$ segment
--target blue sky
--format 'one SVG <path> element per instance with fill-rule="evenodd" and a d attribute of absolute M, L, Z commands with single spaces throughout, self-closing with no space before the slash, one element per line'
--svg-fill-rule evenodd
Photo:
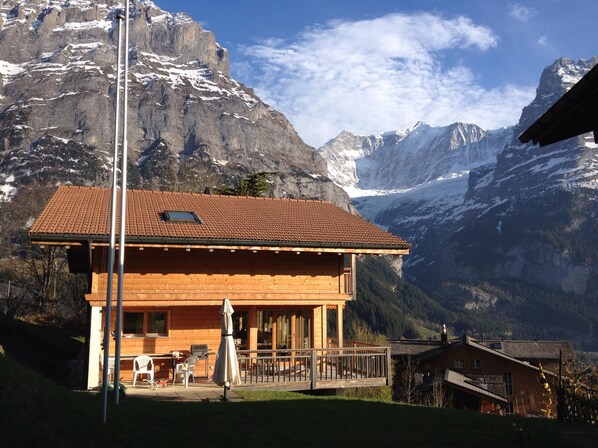
<path fill-rule="evenodd" d="M 363 135 L 411 127 L 419 120 L 439 127 L 458 121 L 475 123 L 489 130 L 515 124 L 523 107 L 533 99 L 542 70 L 560 57 L 587 59 L 598 54 L 598 38 L 595 31 L 598 0 L 553 0 L 512 2 L 499 0 L 230 0 L 153 0 L 159 7 L 170 12 L 186 12 L 205 29 L 213 32 L 218 43 L 229 50 L 232 77 L 257 91 L 260 98 L 285 115 L 308 144 L 318 147 L 344 130 Z"/>

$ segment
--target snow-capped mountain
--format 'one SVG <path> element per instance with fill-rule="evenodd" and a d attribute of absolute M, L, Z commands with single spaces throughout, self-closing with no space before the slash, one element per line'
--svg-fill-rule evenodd
<path fill-rule="evenodd" d="M 162 10 L 149 0 L 132 1 L 130 28 L 129 154 L 132 186 L 200 191 L 219 183 L 229 183 L 251 172 L 272 171 L 272 193 L 277 196 L 324 198 L 346 207 L 350 207 L 347 195 L 327 179 L 325 162 L 314 150 L 303 142 L 285 117 L 262 102 L 253 91 L 230 77 L 228 51 L 216 43 L 214 36 L 185 14 L 172 14 Z M 109 179 L 113 139 L 116 46 L 118 29 L 116 16 L 125 9 L 122 0 L 87 1 L 83 0 L 3 0 L 0 4 L 0 194 L 4 200 L 10 199 L 19 186 L 35 181 L 44 184 L 64 182 L 101 185 Z"/>
<path fill-rule="evenodd" d="M 318 150 L 328 163 L 328 175 L 336 184 L 342 187 L 353 197 L 373 195 L 386 195 L 398 192 L 414 194 L 414 188 L 429 191 L 432 184 L 466 176 L 471 169 L 496 161 L 496 155 L 512 140 L 512 128 L 488 131 L 471 124 L 457 123 L 444 127 L 432 127 L 419 121 L 414 128 L 369 136 L 355 136 L 346 130 Z"/>
<path fill-rule="evenodd" d="M 426 232 L 428 226 L 455 219 L 462 210 L 465 195 L 469 187 L 469 174 L 471 170 L 496 162 L 496 156 L 513 140 L 513 127 L 489 131 L 472 124 L 457 123 L 444 127 L 435 127 L 419 122 L 414 128 L 370 136 L 357 136 L 345 131 L 318 150 L 329 164 L 329 177 L 347 191 L 362 214 L 382 226 L 389 227 L 393 223 L 388 217 L 400 208 L 399 218 L 403 228 L 408 227 L 408 237 L 417 245 Z M 406 261 L 408 266 L 421 260 L 416 250 Z"/>
<path fill-rule="evenodd" d="M 407 189 L 433 181 L 444 176 L 467 172 L 473 168 L 494 161 L 497 154 L 511 139 L 511 129 L 504 129 L 493 131 L 487 131 L 475 125 L 459 123 L 444 127 L 432 127 L 420 121 L 414 128 L 364 137 L 355 136 L 345 131 L 318 150 L 329 164 L 329 176 L 336 183 L 356 195 L 362 195 L 369 190 L 387 190 Z"/>
<path fill-rule="evenodd" d="M 453 308 L 474 310 L 475 296 L 492 296 L 490 308 L 495 310 L 506 304 L 529 303 L 513 313 L 531 313 L 527 307 L 532 299 L 546 293 L 596 302 L 598 279 L 598 146 L 591 135 L 584 135 L 542 148 L 517 141 L 519 135 L 598 62 L 598 57 L 587 61 L 558 60 L 542 73 L 536 97 L 523 111 L 517 125 L 502 130 L 486 131 L 472 124 L 457 123 L 450 126 L 434 128 L 420 123 L 412 129 L 367 137 L 355 137 L 346 131 L 319 150 L 329 163 L 330 177 L 350 193 L 357 208 L 365 217 L 412 242 L 415 246 L 403 265 L 407 278 L 428 285 Z M 519 294 L 512 291 L 518 284 Z M 598 313 L 598 305 L 591 312 Z"/>

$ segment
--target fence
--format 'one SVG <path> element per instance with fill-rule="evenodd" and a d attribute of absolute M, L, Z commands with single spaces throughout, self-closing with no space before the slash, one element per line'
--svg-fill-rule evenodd
<path fill-rule="evenodd" d="M 390 347 L 373 347 L 362 347 L 329 348 L 296 350 L 241 350 L 237 351 L 243 386 L 269 386 L 274 388 L 290 390 L 297 390 L 391 385 Z"/>

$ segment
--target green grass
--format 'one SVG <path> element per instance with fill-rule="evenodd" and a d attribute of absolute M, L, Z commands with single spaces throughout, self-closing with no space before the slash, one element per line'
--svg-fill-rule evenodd
<path fill-rule="evenodd" d="M 102 424 L 102 397 L 66 389 L 15 362 L 5 354 L 0 354 L 0 446 L 11 447 L 101 447 L 169 447 L 178 445 L 262 447 L 266 446 L 303 447 L 384 447 L 408 446 L 427 447 L 569 447 L 579 446 L 565 441 L 562 433 L 570 427 L 555 421 L 499 417 L 445 409 L 435 409 L 339 397 L 310 397 L 296 393 L 262 392 L 239 392 L 246 399 L 241 402 L 162 402 L 127 397 L 117 406 L 110 402 L 107 424 Z"/>
<path fill-rule="evenodd" d="M 65 384 L 70 372 L 66 361 L 76 360 L 84 346 L 84 338 L 70 332 L 48 325 L 42 325 L 23 321 L 4 318 L 0 314 L 0 345 L 9 357 L 57 382 Z"/>

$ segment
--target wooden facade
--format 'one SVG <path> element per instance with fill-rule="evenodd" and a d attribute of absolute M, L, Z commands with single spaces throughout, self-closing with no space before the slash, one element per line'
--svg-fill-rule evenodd
<path fill-rule="evenodd" d="M 216 352 L 221 338 L 221 318 L 219 311 L 223 298 L 229 298 L 235 310 L 235 315 L 245 317 L 238 325 L 234 336 L 242 348 L 249 350 L 286 348 L 293 349 L 326 347 L 328 338 L 326 317 L 329 310 L 334 310 L 338 321 L 342 321 L 344 303 L 352 298 L 354 256 L 333 253 L 229 250 L 142 248 L 127 249 L 122 307 L 125 325 L 121 346 L 121 356 L 128 358 L 142 353 L 157 354 L 188 351 L 191 344 L 207 344 L 211 354 Z M 107 281 L 106 265 L 107 255 L 106 247 L 93 248 L 93 263 L 91 292 L 85 296 L 92 307 L 101 309 L 105 305 Z M 148 314 L 165 313 L 165 332 L 152 334 L 144 327 L 144 333 L 129 333 L 126 327 L 127 316 L 131 313 L 142 314 L 147 327 Z M 132 364 L 129 359 L 121 365 L 125 379 L 131 374 Z M 159 364 L 165 376 L 170 370 L 170 360 L 166 357 Z M 116 319 L 114 300 L 111 322 L 113 332 Z M 208 375 L 213 367 L 215 356 L 209 356 Z M 104 328 L 104 319 L 96 324 L 96 329 Z M 116 298 L 116 280 L 112 297 Z M 352 280 L 348 283 L 345 276 L 350 276 Z M 114 343 L 109 352 L 114 354 Z M 103 340 L 103 331 L 97 337 Z"/>
<path fill-rule="evenodd" d="M 339 343 L 343 348 L 343 313 L 346 302 L 355 296 L 355 256 L 364 254 L 400 256 L 409 252 L 409 243 L 327 202 L 265 198 L 250 198 L 133 190 L 128 195 L 122 295 L 117 292 L 117 276 L 113 274 L 111 334 L 115 333 L 117 296 L 122 300 L 122 328 L 120 341 L 121 379 L 131 379 L 132 358 L 143 353 L 155 358 L 157 378 L 169 376 L 174 365 L 196 344 L 208 345 L 208 355 L 204 372 L 199 365 L 198 375 L 210 377 L 221 336 L 220 306 L 227 297 L 234 307 L 234 337 L 238 350 L 266 358 L 295 356 L 297 350 L 310 350 L 315 357 L 307 363 L 313 376 L 311 384 L 316 380 L 315 365 L 331 364 L 331 354 L 320 350 L 328 348 L 328 314 L 334 312 Z M 89 290 L 85 297 L 90 307 L 90 326 L 87 387 L 99 386 L 108 291 L 108 249 L 110 190 L 85 187 L 60 187 L 30 231 L 31 240 L 38 245 L 61 245 L 67 247 L 70 271 L 89 274 Z M 351 354 L 352 358 L 377 359 L 357 373 L 370 381 L 370 367 L 384 365 L 384 381 L 390 380 L 390 364 L 379 354 Z M 109 342 L 109 355 L 115 355 L 115 344 Z M 349 355 L 340 351 L 334 355 L 336 360 Z M 115 260 L 120 259 L 117 243 Z"/>
<path fill-rule="evenodd" d="M 494 353 L 469 344 L 463 344 L 449 350 L 441 351 L 431 357 L 422 359 L 420 366 L 424 371 L 429 372 L 443 371 L 449 369 L 456 371 L 466 376 L 487 375 L 494 375 L 502 378 L 505 385 L 505 396 L 510 406 L 503 413 L 511 413 L 524 416 L 542 415 L 541 409 L 545 406 L 542 385 L 537 367 L 502 356 L 498 356 Z M 554 382 L 552 390 L 556 391 Z"/>
<path fill-rule="evenodd" d="M 417 364 L 417 370 L 425 377 L 435 378 L 440 374 L 446 378 L 446 372 L 456 372 L 460 376 L 467 379 L 468 384 L 485 389 L 476 394 L 475 387 L 464 388 L 457 382 L 444 381 L 449 387 L 455 386 L 455 399 L 453 405 L 457 407 L 485 412 L 494 412 L 502 414 L 515 414 L 525 416 L 542 416 L 547 405 L 548 398 L 541 375 L 542 370 L 550 386 L 550 397 L 556 404 L 556 374 L 548 368 L 556 367 L 550 358 L 547 366 L 537 366 L 543 362 L 537 357 L 535 365 L 528 360 L 524 361 L 505 354 L 498 349 L 493 349 L 480 342 L 465 336 L 454 340 L 437 341 L 432 347 L 412 355 L 409 351 L 409 341 L 400 341 L 393 349 L 393 356 L 400 358 L 406 357 L 401 352 L 409 353 L 410 361 Z M 485 392 L 497 395 L 501 400 L 489 400 L 484 396 Z M 417 341 L 413 345 L 417 350 L 422 344 Z M 554 345 L 571 346 L 567 343 L 562 344 L 555 341 Z"/>

